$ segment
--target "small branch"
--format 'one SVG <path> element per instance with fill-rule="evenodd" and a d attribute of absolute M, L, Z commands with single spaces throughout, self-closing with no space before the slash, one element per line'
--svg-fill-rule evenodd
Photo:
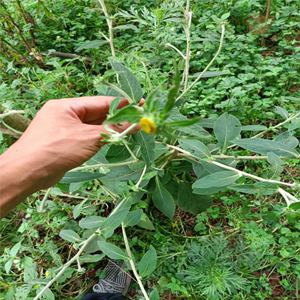
<path fill-rule="evenodd" d="M 266 133 L 284 125 L 285 124 L 289 122 L 293 119 L 298 117 L 299 115 L 300 117 L 300 112 L 296 113 L 295 115 L 291 116 L 284 121 L 285 122 L 280 123 L 273 127 L 270 127 L 264 131 L 250 138 L 257 138 L 264 135 Z"/>
<path fill-rule="evenodd" d="M 257 176 L 247 173 L 243 171 L 238 170 L 234 168 L 212 160 L 204 160 L 207 162 L 228 170 L 233 171 L 243 176 L 254 179 L 258 181 L 266 182 L 283 185 L 291 187 L 295 187 L 296 186 L 296 182 L 292 184 L 279 181 L 261 178 Z M 199 163 L 199 159 L 197 156 L 193 155 L 189 152 L 182 149 L 176 146 L 168 145 L 166 145 L 170 148 L 174 149 L 187 155 L 187 156 L 191 156 L 192 158 L 196 158 Z"/>
<path fill-rule="evenodd" d="M 132 156 L 134 160 L 138 160 L 138 159 L 130 148 L 126 140 L 124 138 L 123 143 L 130 154 Z"/>
<path fill-rule="evenodd" d="M 131 266 L 133 272 L 136 278 L 140 288 L 142 292 L 144 297 L 146 300 L 150 300 L 141 281 L 140 277 L 137 271 L 133 261 L 132 256 L 125 229 L 124 223 L 122 221 L 122 229 L 123 237 L 125 245 L 126 250 L 128 255 L 130 259 L 129 262 Z"/>
<path fill-rule="evenodd" d="M 180 54 L 184 60 L 186 60 L 186 56 L 176 47 L 169 43 L 168 43 L 165 45 L 172 48 Z"/>
<path fill-rule="evenodd" d="M 133 160 L 131 161 L 119 163 L 105 164 L 99 164 L 87 166 L 79 167 L 72 169 L 70 172 L 85 170 L 96 168 L 106 167 L 109 168 L 114 167 L 125 166 L 133 164 L 139 161 L 140 160 Z"/>
<path fill-rule="evenodd" d="M 220 53 L 222 48 L 223 43 L 225 34 L 225 26 L 226 25 L 222 24 L 221 29 L 222 29 L 220 41 L 219 47 L 215 55 L 208 65 L 206 67 L 196 79 L 188 88 L 183 91 L 183 93 L 175 100 L 177 101 L 183 97 L 191 88 L 193 88 L 196 83 L 201 79 L 203 75 L 209 68 L 213 63 Z M 183 102 L 181 106 L 182 109 L 183 107 L 185 102 Z"/>
<path fill-rule="evenodd" d="M 38 207 L 37 211 L 40 213 L 44 212 L 44 207 L 49 195 L 51 191 L 52 187 L 50 189 L 49 187 L 45 194 L 41 202 L 39 207 Z"/>
<path fill-rule="evenodd" d="M 146 164 L 141 175 L 138 181 L 135 186 L 137 189 L 142 181 L 143 176 L 144 176 L 147 169 L 147 165 Z"/>
<path fill-rule="evenodd" d="M 14 115 L 17 114 L 23 114 L 26 112 L 23 110 L 12 110 L 8 112 L 3 114 L 0 114 L 0 119 L 2 119 L 8 116 Z"/>
<path fill-rule="evenodd" d="M 99 228 L 95 233 L 90 236 L 87 240 L 85 240 L 82 246 L 75 256 L 63 266 L 63 267 L 56 275 L 52 280 L 48 282 L 46 286 L 42 289 L 34 299 L 34 300 L 38 300 L 43 295 L 47 288 L 49 288 L 65 271 L 73 262 L 77 261 L 77 260 L 86 247 L 100 232 Z"/>
<path fill-rule="evenodd" d="M 186 58 L 185 63 L 186 61 L 185 68 L 185 77 L 184 90 L 187 90 L 188 86 L 189 69 L 190 59 L 190 48 L 191 44 L 190 35 L 190 29 L 192 17 L 192 12 L 190 12 L 187 10 L 186 13 L 187 24 L 185 29 L 186 35 Z M 187 8 L 188 10 L 189 6 L 189 3 L 187 3 Z"/>

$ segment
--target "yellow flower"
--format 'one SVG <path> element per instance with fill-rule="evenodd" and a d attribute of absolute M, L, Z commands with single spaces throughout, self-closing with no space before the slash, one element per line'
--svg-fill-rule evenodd
<path fill-rule="evenodd" d="M 45 273 L 46 276 L 49 276 L 49 272 L 47 270 Z"/>
<path fill-rule="evenodd" d="M 175 222 L 171 224 L 173 228 L 175 228 L 179 225 L 177 224 L 179 223 Z"/>
<path fill-rule="evenodd" d="M 156 133 L 157 129 L 156 125 L 153 122 L 153 121 L 146 117 L 144 117 L 140 119 L 140 125 L 142 130 L 149 134 L 153 134 Z"/>

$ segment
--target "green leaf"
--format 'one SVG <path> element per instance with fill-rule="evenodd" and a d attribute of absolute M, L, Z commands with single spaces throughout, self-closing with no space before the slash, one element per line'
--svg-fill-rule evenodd
<path fill-rule="evenodd" d="M 141 130 L 140 130 L 133 135 L 133 139 L 135 143 L 139 145 L 141 148 L 141 155 L 143 159 L 148 167 L 153 163 L 154 159 L 155 139 L 154 135 L 152 134 L 148 134 L 145 132 Z"/>
<path fill-rule="evenodd" d="M 43 295 L 43 299 L 46 300 L 55 300 L 55 297 L 52 291 L 48 288 L 44 291 Z M 43 285 L 40 285 L 36 291 L 37 295 L 44 287 Z"/>
<path fill-rule="evenodd" d="M 116 111 L 120 103 L 121 97 L 118 97 L 116 98 L 111 102 L 109 112 L 110 115 L 113 115 Z"/>
<path fill-rule="evenodd" d="M 210 72 L 209 71 L 205 72 L 202 76 L 201 79 L 206 78 L 215 77 L 217 76 L 228 75 L 232 74 L 228 71 L 220 72 L 221 71 Z M 193 77 L 197 77 L 202 73 L 200 72 L 196 73 L 195 73 L 190 76 L 190 77 L 195 78 Z"/>
<path fill-rule="evenodd" d="M 125 261 L 129 260 L 129 257 L 118 247 L 112 244 L 108 243 L 104 241 L 98 241 L 98 245 L 102 252 L 107 256 L 112 259 L 117 260 L 121 260 Z"/>
<path fill-rule="evenodd" d="M 243 184 L 241 185 L 237 185 L 229 186 L 229 188 L 242 193 L 251 194 L 270 195 L 278 192 L 278 188 L 276 185 L 272 184 L 271 185 L 269 184 L 267 188 L 265 184 L 264 186 L 251 184 Z"/>
<path fill-rule="evenodd" d="M 287 131 L 282 133 L 274 140 L 277 142 L 279 142 L 286 145 L 287 146 L 292 148 L 296 148 L 298 146 L 299 142 L 299 140 L 292 135 L 289 131 Z"/>
<path fill-rule="evenodd" d="M 82 228 L 86 229 L 99 228 L 102 223 L 103 223 L 105 219 L 103 217 L 95 216 L 91 216 L 80 220 L 79 225 Z"/>
<path fill-rule="evenodd" d="M 88 199 L 83 200 L 81 203 L 80 203 L 77 205 L 75 207 L 73 211 L 73 216 L 75 220 L 80 214 L 82 209 L 82 208 L 84 204 Z"/>
<path fill-rule="evenodd" d="M 28 283 L 33 280 L 38 278 L 38 272 L 37 274 L 35 263 L 33 266 L 27 267 L 24 268 L 24 280 L 27 284 Z"/>
<path fill-rule="evenodd" d="M 229 18 L 230 14 L 230 12 L 226 13 L 221 16 L 221 20 L 225 20 Z"/>
<path fill-rule="evenodd" d="M 267 126 L 259 125 L 245 125 L 247 126 L 242 126 L 241 130 L 244 131 L 263 131 L 269 128 L 265 127 Z"/>
<path fill-rule="evenodd" d="M 92 49 L 97 48 L 107 43 L 109 43 L 105 40 L 96 40 L 88 42 L 87 42 L 82 45 L 75 50 L 75 52 L 78 52 L 84 49 Z"/>
<path fill-rule="evenodd" d="M 229 171 L 221 171 L 223 172 L 219 172 L 208 175 L 198 180 L 193 184 L 193 188 L 201 188 L 222 187 L 227 186 L 235 182 L 240 177 L 238 173 L 237 172 Z"/>
<path fill-rule="evenodd" d="M 197 140 L 179 139 L 179 144 L 185 151 L 192 152 L 190 153 L 200 158 L 210 158 L 211 156 L 209 149 L 201 142 Z"/>
<path fill-rule="evenodd" d="M 133 106 L 126 106 L 121 109 L 116 111 L 114 115 L 107 118 L 105 122 L 106 124 L 113 123 L 128 122 L 126 121 L 133 123 L 138 123 L 143 116 L 144 114 L 143 109 L 142 111 L 139 107 Z"/>
<path fill-rule="evenodd" d="M 109 162 L 110 163 L 122 162 L 126 160 L 131 156 L 130 154 L 124 145 L 111 145 L 108 150 L 106 154 L 106 158 Z"/>
<path fill-rule="evenodd" d="M 276 110 L 277 113 L 279 114 L 285 119 L 289 118 L 289 114 L 288 111 L 283 108 L 279 106 L 275 106 Z"/>
<path fill-rule="evenodd" d="M 267 140 L 259 138 L 246 138 L 248 139 L 243 139 L 234 141 L 235 144 L 245 149 L 261 154 L 267 154 L 268 152 L 272 152 L 280 156 L 293 158 L 294 157 L 298 158 L 299 157 L 299 153 L 295 150 L 294 149 L 279 142 L 270 140 Z"/>
<path fill-rule="evenodd" d="M 234 116 L 227 113 L 224 113 L 217 119 L 214 125 L 214 132 L 219 143 L 221 150 L 222 148 L 221 152 L 224 153 L 225 152 L 230 141 L 234 140 L 237 136 L 238 137 L 241 131 L 241 126 L 242 128 L 240 121 Z"/>
<path fill-rule="evenodd" d="M 155 248 L 151 245 L 150 244 L 150 249 L 145 253 L 138 265 L 138 270 L 139 274 L 142 278 L 145 277 L 150 276 L 148 275 L 152 274 L 156 267 L 157 263 L 157 254 Z"/>
<path fill-rule="evenodd" d="M 149 218 L 144 212 L 140 221 L 137 225 L 141 227 L 142 228 L 149 230 L 155 230 L 155 226 L 154 228 L 153 224 Z"/>
<path fill-rule="evenodd" d="M 157 288 L 154 288 L 154 289 L 151 294 L 150 296 L 150 300 L 160 300 L 159 294 Z"/>
<path fill-rule="evenodd" d="M 107 239 L 108 235 L 112 233 L 116 228 L 120 226 L 120 225 L 127 215 L 129 211 L 130 207 L 130 203 L 129 203 L 128 199 L 125 198 L 117 205 L 111 213 L 100 226 L 100 230 L 105 233 L 104 234 Z"/>
<path fill-rule="evenodd" d="M 73 243 L 78 242 L 76 243 L 81 242 L 80 236 L 75 232 L 71 230 L 62 230 L 59 235 L 61 238 L 65 240 Z"/>
<path fill-rule="evenodd" d="M 267 159 L 269 163 L 271 166 L 270 170 L 271 174 L 272 175 L 268 178 L 270 179 L 273 179 L 278 178 L 283 171 L 282 161 L 279 156 L 278 156 L 272 152 L 268 152 L 267 155 Z"/>
<path fill-rule="evenodd" d="M 296 210 L 300 210 L 300 202 L 294 202 L 296 203 L 292 203 L 289 207 L 291 209 Z"/>
<path fill-rule="evenodd" d="M 92 165 L 105 164 L 109 164 L 109 163 L 105 157 L 105 154 L 102 153 L 101 150 L 99 151 L 90 159 L 86 162 L 86 165 L 90 166 Z"/>
<path fill-rule="evenodd" d="M 210 138 L 211 136 L 205 129 L 198 124 L 194 124 L 192 125 L 187 127 L 183 127 L 178 130 L 182 132 L 186 134 L 187 134 L 201 138 Z M 169 122 L 177 122 L 186 121 L 190 120 L 188 118 L 184 116 L 179 112 L 177 107 L 174 107 L 171 111 L 171 113 L 167 120 Z M 199 124 L 201 122 L 200 120 Z"/>
<path fill-rule="evenodd" d="M 15 257 L 20 249 L 21 245 L 21 241 L 19 242 L 12 247 L 10 251 L 10 255 L 11 257 Z"/>
<path fill-rule="evenodd" d="M 174 122 L 166 123 L 165 124 L 170 127 L 183 127 L 190 126 L 199 122 L 201 119 L 199 116 L 198 118 L 188 119 L 189 120 L 178 121 Z"/>
<path fill-rule="evenodd" d="M 10 270 L 12 266 L 13 262 L 12 260 L 8 260 L 5 264 L 5 266 L 4 266 L 6 274 L 9 274 Z"/>
<path fill-rule="evenodd" d="M 285 99 L 293 101 L 300 101 L 300 98 L 288 96 L 283 98 L 285 98 Z"/>
<path fill-rule="evenodd" d="M 80 262 L 83 263 L 92 263 L 97 262 L 103 259 L 104 258 L 104 254 L 95 254 L 93 255 L 89 254 L 85 254 L 87 255 L 80 256 Z"/>
<path fill-rule="evenodd" d="M 180 85 L 180 74 L 178 66 L 176 66 L 175 69 L 174 81 L 173 85 L 169 91 L 168 94 L 166 103 L 164 109 L 161 113 L 161 117 L 163 121 L 164 120 L 168 117 L 170 112 L 174 106 L 175 104 L 176 96 L 178 92 Z"/>
<path fill-rule="evenodd" d="M 169 218 L 172 219 L 175 211 L 175 203 L 173 198 L 171 194 L 162 186 L 158 177 L 157 175 L 156 180 L 156 188 L 152 195 L 152 199 L 156 207 Z"/>
<path fill-rule="evenodd" d="M 135 103 L 139 103 L 143 96 L 143 92 L 141 88 L 140 84 L 133 73 L 127 68 L 123 65 L 115 60 L 111 58 L 112 59 L 109 59 L 111 65 L 115 71 L 119 76 L 119 81 L 122 89 Z"/>
<path fill-rule="evenodd" d="M 177 203 L 180 208 L 185 211 L 187 211 L 195 215 L 205 210 L 209 207 L 210 207 L 212 203 L 212 199 L 210 197 L 201 195 L 197 195 L 193 193 L 192 187 L 191 183 L 185 182 L 181 182 L 179 186 L 179 189 Z"/>
<path fill-rule="evenodd" d="M 158 112 L 160 108 L 161 102 L 159 98 L 160 89 L 156 88 L 158 89 L 156 89 L 150 93 L 146 100 L 145 104 L 143 106 L 146 113 L 154 113 Z"/>
<path fill-rule="evenodd" d="M 62 283 L 66 281 L 67 279 L 71 278 L 73 273 L 78 270 L 75 269 L 75 268 L 68 267 L 62 275 L 57 279 L 57 283 Z"/>
<path fill-rule="evenodd" d="M 129 226 L 133 226 L 138 224 L 140 221 L 142 217 L 143 211 L 141 210 L 136 210 L 128 213 L 123 222 L 125 227 Z"/>
<path fill-rule="evenodd" d="M 225 187 L 212 187 L 210 188 L 195 188 L 193 189 L 193 193 L 199 195 L 209 195 L 217 193 L 221 191 L 223 191 L 227 188 Z"/>
<path fill-rule="evenodd" d="M 70 184 L 68 183 L 84 182 L 92 180 L 97 179 L 104 176 L 105 175 L 100 173 L 84 172 L 67 172 L 61 180 L 60 182 L 63 183 Z"/>

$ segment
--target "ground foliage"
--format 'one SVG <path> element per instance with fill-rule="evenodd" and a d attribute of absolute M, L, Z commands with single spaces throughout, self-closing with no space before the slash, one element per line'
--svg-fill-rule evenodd
<path fill-rule="evenodd" d="M 166 44 L 174 45 L 186 56 L 186 37 L 183 27 L 184 17 L 178 1 L 107 1 L 107 7 L 114 29 L 114 43 L 117 59 L 111 59 L 111 48 L 101 33 L 108 34 L 106 20 L 97 1 L 38 1 L 1 1 L 1 16 L 8 12 L 21 30 L 5 19 L 1 19 L 0 95 L 3 112 L 16 109 L 25 110 L 25 117 L 31 119 L 48 99 L 114 93 L 102 83 L 117 84 L 115 73 L 119 73 L 120 86 L 136 103 L 142 94 L 148 99 L 159 99 L 158 104 L 145 106 L 159 131 L 157 139 L 143 132 L 136 134 L 128 141 L 130 149 L 139 161 L 135 161 L 122 143 L 104 147 L 81 169 L 68 173 L 58 185 L 50 190 L 36 193 L 1 221 L 0 291 L 1 299 L 33 299 L 40 291 L 77 252 L 85 240 L 91 237 L 98 227 L 102 233 L 89 243 L 80 259 L 81 266 L 71 265 L 43 295 L 44 299 L 78 299 L 91 288 L 108 258 L 125 260 L 131 270 L 120 225 L 124 224 L 135 265 L 152 299 L 209 299 L 296 299 L 300 274 L 299 238 L 300 232 L 298 202 L 288 210 L 279 187 L 299 199 L 299 191 L 271 182 L 258 181 L 230 169 L 223 168 L 220 164 L 270 181 L 299 182 L 299 117 L 270 130 L 299 112 L 299 81 L 300 61 L 299 1 L 271 1 L 269 27 L 261 35 L 253 17 L 266 14 L 266 1 L 203 1 L 189 4 L 192 12 L 189 83 L 193 81 L 215 55 L 220 41 L 220 22 L 226 22 L 226 34 L 221 52 L 210 69 L 181 100 L 172 110 L 166 109 L 163 99 L 175 99 L 165 93 L 171 88 L 176 69 L 184 70 L 181 54 Z M 118 122 L 133 115 L 134 102 L 128 114 L 119 114 L 111 107 L 110 118 Z M 1 153 L 13 142 L 14 138 L 1 134 Z M 76 54 L 81 57 L 65 58 L 48 54 L 52 51 Z M 134 300 L 143 298 L 139 285 L 135 284 L 131 295 Z M 257 153 L 267 157 L 261 160 L 233 159 L 239 156 L 249 157 Z M 181 126 L 196 116 L 202 117 L 199 123 L 186 127 Z M 158 87 L 162 90 L 154 95 L 150 93 Z M 221 155 L 231 156 L 227 160 L 221 159 Z M 113 167 L 121 162 L 129 165 Z M 170 148 L 166 145 L 175 145 L 181 148 Z M 136 114 L 137 121 L 142 115 Z"/>

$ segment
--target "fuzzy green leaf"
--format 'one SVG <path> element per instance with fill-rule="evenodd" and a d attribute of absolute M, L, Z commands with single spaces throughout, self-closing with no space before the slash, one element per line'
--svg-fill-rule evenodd
<path fill-rule="evenodd" d="M 75 232 L 71 230 L 62 230 L 59 235 L 61 238 L 65 240 L 73 243 L 78 242 L 76 243 L 81 242 L 80 236 Z"/>
<path fill-rule="evenodd" d="M 112 59 L 109 59 L 111 65 L 115 71 L 119 76 L 119 81 L 122 89 L 135 103 L 139 103 L 141 99 L 143 96 L 143 92 L 141 88 L 140 84 L 135 76 L 130 70 L 120 63 L 115 60 L 111 58 Z"/>
<path fill-rule="evenodd" d="M 157 175 L 156 180 L 156 188 L 153 193 L 152 195 L 152 199 L 156 207 L 169 218 L 172 219 L 175 211 L 175 204 L 174 200 L 172 196 L 162 185 Z"/>
<path fill-rule="evenodd" d="M 140 221 L 142 217 L 143 211 L 141 210 L 137 210 L 129 212 L 124 220 L 124 226 L 132 226 L 137 225 Z"/>
<path fill-rule="evenodd" d="M 155 248 L 151 245 L 150 244 L 150 249 L 145 253 L 138 265 L 138 271 L 140 276 L 142 277 L 146 277 L 153 273 L 154 269 L 155 270 L 157 263 L 157 256 Z"/>
<path fill-rule="evenodd" d="M 190 153 L 200 158 L 210 158 L 211 156 L 209 149 L 201 142 L 197 140 L 180 139 L 179 142 L 180 145 L 185 151 L 192 152 Z"/>
<path fill-rule="evenodd" d="M 127 254 L 118 247 L 112 244 L 108 243 L 104 241 L 98 241 L 98 245 L 102 252 L 107 256 L 112 259 L 117 260 L 121 260 L 125 261 L 129 260 L 129 258 Z"/>
<path fill-rule="evenodd" d="M 263 131 L 267 129 L 267 127 L 262 125 L 245 125 L 247 126 L 242 126 L 241 130 L 244 131 Z"/>
<path fill-rule="evenodd" d="M 270 168 L 271 176 L 268 177 L 271 179 L 273 179 L 278 178 L 283 171 L 282 161 L 279 156 L 278 156 L 272 152 L 268 152 L 267 155 L 267 159 L 269 163 L 271 166 Z"/>
<path fill-rule="evenodd" d="M 221 150 L 222 153 L 224 153 L 230 141 L 234 140 L 235 138 L 239 136 L 242 127 L 240 121 L 234 116 L 227 113 L 224 113 L 217 119 L 214 125 L 214 132 L 219 143 Z"/>
<path fill-rule="evenodd" d="M 286 145 L 276 141 L 262 139 L 260 138 L 246 138 L 248 139 L 243 139 L 234 141 L 235 144 L 241 147 L 254 152 L 261 154 L 267 154 L 268 152 L 272 152 L 278 155 L 279 156 L 292 158 L 294 157 L 298 158 L 299 157 L 299 153 L 297 151 L 290 147 Z"/>
<path fill-rule="evenodd" d="M 179 189 L 177 203 L 180 208 L 185 211 L 187 211 L 195 215 L 205 210 L 209 207 L 210 207 L 212 203 L 212 199 L 208 196 L 198 195 L 193 193 L 192 186 L 189 182 L 183 182 L 179 184 Z"/>
<path fill-rule="evenodd" d="M 147 166 L 151 166 L 154 160 L 154 159 L 155 138 L 153 134 L 148 134 L 143 131 L 140 130 L 133 135 L 133 139 L 137 145 L 138 144 L 141 148 L 141 153 L 142 157 L 145 162 Z"/>
<path fill-rule="evenodd" d="M 86 229 L 99 228 L 101 224 L 102 224 L 105 219 L 103 217 L 95 216 L 91 216 L 84 218 L 79 221 L 79 226 L 82 228 Z"/>
<path fill-rule="evenodd" d="M 229 171 L 224 171 L 220 172 L 217 172 L 206 176 L 198 180 L 193 184 L 193 188 L 203 188 L 222 187 L 227 186 L 235 182 L 240 177 L 238 173 L 237 172 Z"/>
<path fill-rule="evenodd" d="M 60 182 L 70 184 L 68 183 L 84 182 L 92 180 L 97 179 L 104 176 L 104 175 L 100 173 L 84 172 L 67 172 L 61 180 Z"/>
<path fill-rule="evenodd" d="M 92 49 L 97 48 L 107 43 L 109 43 L 105 40 L 96 40 L 88 42 L 87 42 L 82 45 L 75 50 L 75 52 L 78 52 L 85 49 Z"/>
<path fill-rule="evenodd" d="M 277 142 L 279 142 L 287 146 L 292 148 L 296 148 L 298 146 L 299 142 L 299 140 L 291 134 L 289 134 L 291 133 L 287 131 L 282 133 L 274 140 Z"/>
<path fill-rule="evenodd" d="M 172 122 L 168 123 L 166 123 L 167 126 L 174 127 L 183 127 L 190 126 L 199 122 L 202 119 L 199 117 L 197 118 L 189 119 L 181 121 Z"/>
<path fill-rule="evenodd" d="M 153 224 L 149 218 L 144 212 L 140 221 L 137 225 L 141 227 L 142 228 L 149 230 L 155 230 L 155 226 L 154 228 Z"/>
<path fill-rule="evenodd" d="M 139 107 L 133 106 L 127 106 L 117 111 L 116 111 L 114 115 L 109 117 L 105 122 L 106 123 L 114 123 L 127 122 L 138 123 L 143 116 L 144 114 L 143 109 L 142 111 Z"/>
<path fill-rule="evenodd" d="M 242 193 L 251 194 L 270 195 L 278 192 L 278 188 L 276 185 L 272 184 L 264 185 L 247 184 L 243 184 L 241 185 L 237 185 L 229 186 L 229 188 Z"/>

